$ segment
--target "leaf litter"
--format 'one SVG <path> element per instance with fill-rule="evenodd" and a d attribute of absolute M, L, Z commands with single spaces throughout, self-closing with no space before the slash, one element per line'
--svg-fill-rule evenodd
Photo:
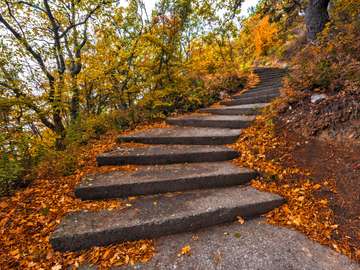
<path fill-rule="evenodd" d="M 117 147 L 116 138 L 118 134 L 110 133 L 95 141 L 80 150 L 79 167 L 73 175 L 64 177 L 55 176 L 47 173 L 48 167 L 43 166 L 43 171 L 38 173 L 41 177 L 35 180 L 28 188 L 18 191 L 11 196 L 0 199 L 0 261 L 1 269 L 50 269 L 54 270 L 63 269 L 76 269 L 83 264 L 95 265 L 102 269 L 107 269 L 113 266 L 118 266 L 140 262 L 146 262 L 151 259 L 155 251 L 153 240 L 143 240 L 123 243 L 106 247 L 96 247 L 79 252 L 69 252 L 63 253 L 54 251 L 51 246 L 49 240 L 51 234 L 64 216 L 69 213 L 82 210 L 95 211 L 106 209 L 110 210 L 121 209 L 128 207 L 123 200 L 82 201 L 74 196 L 74 189 L 85 175 L 97 173 L 104 173 L 119 170 L 131 171 L 136 170 L 136 166 L 111 166 L 97 167 L 96 156 Z M 152 125 L 142 125 L 136 129 L 143 130 L 153 128 L 164 127 L 164 123 L 156 123 Z M 126 146 L 132 146 L 128 142 Z"/>
<path fill-rule="evenodd" d="M 337 230 L 339 225 L 335 223 L 334 214 L 329 205 L 329 200 L 316 196 L 316 192 L 325 190 L 336 194 L 336 186 L 331 178 L 319 183 L 312 182 L 312 177 L 309 171 L 301 168 L 283 166 L 282 161 L 291 159 L 291 155 L 286 150 L 288 146 L 286 141 L 276 134 L 273 120 L 277 116 L 275 108 L 280 105 L 281 100 L 276 100 L 271 104 L 270 108 L 265 109 L 264 114 L 257 116 L 255 123 L 250 127 L 244 130 L 241 137 L 234 145 L 230 146 L 240 152 L 241 156 L 233 162 L 239 166 L 259 170 L 264 175 L 252 181 L 251 185 L 258 190 L 275 193 L 284 197 L 288 201 L 284 205 L 266 214 L 267 222 L 273 224 L 294 228 L 300 231 L 306 235 L 311 239 L 335 249 L 336 251 L 358 260 L 360 259 L 360 253 L 353 250 L 346 241 L 336 238 Z M 274 157 L 270 154 L 276 150 L 282 155 Z"/>

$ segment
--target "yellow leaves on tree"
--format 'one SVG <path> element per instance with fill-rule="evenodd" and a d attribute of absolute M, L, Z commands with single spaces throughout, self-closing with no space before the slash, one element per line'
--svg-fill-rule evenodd
<path fill-rule="evenodd" d="M 261 17 L 258 15 L 254 15 L 245 21 L 238 37 L 235 42 L 235 46 L 236 50 L 241 51 L 242 62 L 254 63 L 252 62 L 262 57 L 267 56 L 271 53 L 280 49 L 279 42 L 279 29 L 276 23 L 271 23 L 269 16 Z"/>
<path fill-rule="evenodd" d="M 258 22 L 255 26 L 252 31 L 252 35 L 254 40 L 255 48 L 255 53 L 256 57 L 259 57 L 267 53 L 268 49 L 269 50 L 276 40 L 276 36 L 278 32 L 278 30 L 276 24 L 272 24 L 269 20 L 269 16 L 266 16 L 261 19 Z"/>

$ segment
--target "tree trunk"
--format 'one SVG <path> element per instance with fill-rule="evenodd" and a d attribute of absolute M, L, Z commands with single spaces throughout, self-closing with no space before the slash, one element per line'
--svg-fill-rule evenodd
<path fill-rule="evenodd" d="M 80 107 L 80 92 L 79 88 L 77 84 L 77 75 L 73 75 L 71 84 L 72 84 L 71 88 L 72 88 L 71 108 L 71 118 L 72 122 L 75 122 L 77 119 L 79 115 Z"/>
<path fill-rule="evenodd" d="M 321 32 L 324 28 L 326 24 L 329 20 L 328 7 L 330 0 L 310 0 L 307 8 L 306 11 L 305 19 L 307 27 L 307 36 L 308 40 L 312 41 L 316 40 L 317 36 L 317 34 Z"/>
<path fill-rule="evenodd" d="M 64 127 L 63 120 L 61 115 L 62 107 L 62 90 L 64 86 L 64 81 L 63 74 L 60 73 L 59 76 L 57 83 L 57 85 L 55 88 L 55 83 L 54 81 L 50 81 L 50 86 L 51 92 L 49 100 L 52 106 L 52 113 L 54 129 L 53 130 L 56 134 L 58 136 L 56 140 L 55 145 L 56 150 L 64 150 L 66 147 L 64 143 L 64 141 L 66 134 L 65 125 Z"/>

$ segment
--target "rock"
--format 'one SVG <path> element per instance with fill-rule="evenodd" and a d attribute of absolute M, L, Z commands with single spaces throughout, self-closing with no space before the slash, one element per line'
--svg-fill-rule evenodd
<path fill-rule="evenodd" d="M 311 96 L 311 103 L 316 104 L 325 99 L 327 99 L 327 95 L 325 94 L 315 94 Z"/>

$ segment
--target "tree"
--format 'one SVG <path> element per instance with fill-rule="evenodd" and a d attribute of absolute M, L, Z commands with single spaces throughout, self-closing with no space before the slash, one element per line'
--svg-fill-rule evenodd
<path fill-rule="evenodd" d="M 238 28 L 235 22 L 242 0 L 160 0 L 149 15 L 143 0 L 130 0 L 125 4 L 117 0 L 4 0 L 0 4 L 0 49 L 7 48 L 0 56 L 0 97 L 2 104 L 12 104 L 8 107 L 15 115 L 19 107 L 21 118 L 27 117 L 26 128 L 30 122 L 41 134 L 44 129 L 50 129 L 57 141 L 57 148 L 62 148 L 70 132 L 66 132 L 77 125 L 78 121 L 119 110 L 127 110 L 135 106 L 147 95 L 157 92 L 164 96 L 170 94 L 176 96 L 172 88 L 184 89 L 183 82 L 189 80 L 189 74 L 198 72 L 197 68 L 190 68 L 191 48 L 195 41 L 199 47 L 209 44 L 217 46 L 216 51 L 221 57 L 223 66 L 227 66 L 237 53 L 232 46 Z M 215 57 L 215 62 L 220 63 L 220 57 Z M 197 77 L 195 85 L 201 85 Z M 187 89 L 194 87 L 190 84 Z"/>
<path fill-rule="evenodd" d="M 326 24 L 329 20 L 329 17 L 328 8 L 330 0 L 309 0 L 309 3 L 307 8 L 306 11 L 305 19 L 307 28 L 307 36 L 310 41 L 316 40 L 317 36 L 317 34 L 321 32 L 324 28 Z"/>
<path fill-rule="evenodd" d="M 0 36 L 7 43 L 14 47 L 16 53 L 11 63 L 2 67 L 1 86 L 11 91 L 16 98 L 26 102 L 22 104 L 35 113 L 42 124 L 57 134 L 58 138 L 57 148 L 63 148 L 62 141 L 65 136 L 65 120 L 68 114 L 66 107 L 67 100 L 63 100 L 67 96 L 71 96 L 70 107 L 70 117 L 73 121 L 79 116 L 80 98 L 77 76 L 82 71 L 82 51 L 88 41 L 88 23 L 97 11 L 109 4 L 111 0 L 103 0 L 81 1 L 75 0 L 63 1 L 33 0 L 25 1 L 5 0 L 0 3 Z M 22 84 L 20 88 L 18 79 L 14 80 L 11 72 L 5 72 L 16 60 L 21 66 L 19 73 L 23 76 L 19 76 Z M 65 77 L 70 75 L 70 87 L 69 94 L 65 92 Z M 32 88 L 29 96 L 23 89 Z"/>
<path fill-rule="evenodd" d="M 310 42 L 316 39 L 318 33 L 322 31 L 329 20 L 328 7 L 331 0 L 283 0 L 279 1 L 275 0 L 264 0 L 259 4 L 258 11 L 261 14 L 266 15 L 270 15 L 272 21 L 276 21 L 285 20 L 285 26 L 291 25 L 301 13 L 305 12 L 305 21 L 307 29 L 307 37 Z"/>

